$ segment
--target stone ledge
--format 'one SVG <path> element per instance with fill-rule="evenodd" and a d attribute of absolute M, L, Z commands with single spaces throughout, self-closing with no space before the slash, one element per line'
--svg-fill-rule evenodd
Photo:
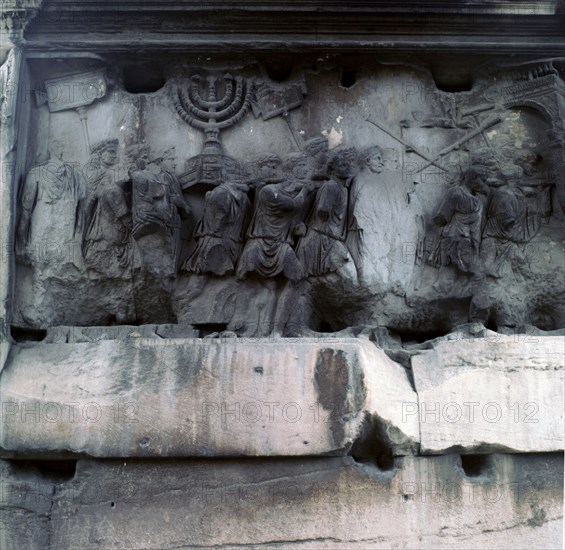
<path fill-rule="evenodd" d="M 0 424 L 0 447 L 6 451 L 36 454 L 64 451 L 96 457 L 251 456 L 346 455 L 361 432 L 370 434 L 380 422 L 382 443 L 395 455 L 413 452 L 419 439 L 417 418 L 401 423 L 402 403 L 416 400 L 405 369 L 388 358 L 384 352 L 365 340 L 346 339 L 323 342 L 313 339 L 268 341 L 184 339 L 130 338 L 123 341 L 107 340 L 91 343 L 60 344 L 56 343 L 15 346 L 0 379 L 0 400 L 2 404 L 2 420 Z"/>
<path fill-rule="evenodd" d="M 101 457 L 278 456 L 352 455 L 364 459 L 420 454 L 516 452 L 521 453 L 563 451 L 563 337 L 555 335 L 507 335 L 488 332 L 473 337 L 457 332 L 422 346 L 429 348 L 409 351 L 416 392 L 409 381 L 410 372 L 364 338 L 247 339 L 161 338 L 165 327 L 133 327 L 117 336 L 103 331 L 75 334 L 69 343 L 13 344 L 0 380 L 0 449 L 4 456 L 45 456 L 73 454 Z"/>
<path fill-rule="evenodd" d="M 533 333 L 508 335 L 485 331 L 482 337 L 470 337 L 462 332 L 456 332 L 436 342 L 433 349 L 412 357 L 412 367 L 420 407 L 409 412 L 420 416 L 421 454 L 444 454 L 450 452 L 546 452 L 563 450 L 564 426 L 564 376 L 565 342 L 562 336 L 541 336 Z"/>

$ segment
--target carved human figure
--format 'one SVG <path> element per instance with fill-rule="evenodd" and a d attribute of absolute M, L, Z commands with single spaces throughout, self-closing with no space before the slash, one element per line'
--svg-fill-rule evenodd
<path fill-rule="evenodd" d="M 173 201 L 171 185 L 162 170 L 156 167 L 149 169 L 147 162 L 149 155 L 149 148 L 143 144 L 129 146 L 126 152 L 129 164 L 129 177 L 131 181 L 132 197 L 132 237 L 137 243 L 140 250 L 143 269 L 157 275 L 172 277 L 176 272 L 176 261 L 180 240 L 180 219 Z"/>
<path fill-rule="evenodd" d="M 131 252 L 130 239 L 132 223 L 131 213 L 124 189 L 125 181 L 118 181 L 116 167 L 118 159 L 118 139 L 107 139 L 91 147 L 91 175 L 86 207 L 87 221 L 83 236 L 83 254 L 88 268 L 108 278 L 130 278 Z"/>
<path fill-rule="evenodd" d="M 55 140 L 49 144 L 50 157 L 48 161 L 32 168 L 27 175 L 21 193 L 21 208 L 17 234 L 17 249 L 21 258 L 25 257 L 35 263 L 50 264 L 54 267 L 65 259 L 78 262 L 80 254 L 80 246 L 74 247 L 75 237 L 82 231 L 82 202 L 85 196 L 85 183 L 81 172 L 63 160 L 64 151 L 62 142 Z"/>
<path fill-rule="evenodd" d="M 542 161 L 542 156 L 529 149 L 519 149 L 514 154 L 515 164 L 519 166 L 521 172 L 513 183 L 515 187 L 519 188 L 524 199 L 526 210 L 526 222 L 523 229 L 522 240 L 529 240 L 539 230 L 543 220 L 548 221 L 551 216 L 553 210 L 552 205 L 551 192 L 555 182 L 550 180 L 554 178 L 540 177 L 539 171 L 539 167 Z"/>
<path fill-rule="evenodd" d="M 133 221 L 132 236 L 137 240 L 146 235 L 157 232 L 161 228 L 172 229 L 174 216 L 171 201 L 171 194 L 169 188 L 161 181 L 156 172 L 147 168 L 147 160 L 150 152 L 146 146 L 129 146 L 127 153 L 129 164 L 129 174 L 132 184 L 132 217 Z"/>
<path fill-rule="evenodd" d="M 307 221 L 307 233 L 300 241 L 297 248 L 297 255 L 304 269 L 305 277 L 318 276 L 337 271 L 349 261 L 350 255 L 345 244 L 348 232 L 348 218 L 349 198 L 348 191 L 346 187 L 347 177 L 351 172 L 350 160 L 354 159 L 349 150 L 342 150 L 332 155 L 329 165 L 330 174 L 335 174 L 336 178 L 325 181 L 317 191 L 313 206 Z"/>
<path fill-rule="evenodd" d="M 207 273 L 220 276 L 234 272 L 242 247 L 251 208 L 251 204 L 247 195 L 249 186 L 239 181 L 234 180 L 225 182 L 206 193 L 204 211 L 203 215 L 196 228 L 194 235 L 197 240 L 197 247 L 185 263 L 181 270 L 191 273 L 203 274 Z"/>
<path fill-rule="evenodd" d="M 455 267 L 459 275 L 475 275 L 480 273 L 479 258 L 483 209 L 483 200 L 480 196 L 488 194 L 488 189 L 482 175 L 476 170 L 472 168 L 464 172 L 461 184 L 449 189 L 433 221 L 436 225 L 442 228 L 441 234 L 437 248 L 430 255 L 429 262 L 441 269 L 435 286 L 437 290 L 448 290 L 442 286 L 449 285 L 445 269 L 451 266 Z"/>
<path fill-rule="evenodd" d="M 308 159 L 304 154 L 300 158 L 294 157 L 285 163 L 284 170 L 288 179 L 278 183 L 270 183 L 258 189 L 255 202 L 253 215 L 247 234 L 247 239 L 236 269 L 238 278 L 243 279 L 251 272 L 263 277 L 272 278 L 282 273 L 288 280 L 300 280 L 303 276 L 303 271 L 293 248 L 295 232 L 299 223 L 296 217 L 314 186 L 309 178 Z"/>
<path fill-rule="evenodd" d="M 347 193 L 346 232 L 346 246 L 352 257 L 356 270 L 360 274 L 362 270 L 362 260 L 361 262 L 362 251 L 363 231 L 359 225 L 355 213 L 355 207 L 356 199 L 359 193 L 359 185 L 356 177 L 360 170 L 359 155 L 357 150 L 353 147 L 339 147 L 331 151 L 329 161 L 329 170 L 331 178 L 342 185 L 346 189 Z"/>
<path fill-rule="evenodd" d="M 155 169 L 158 178 L 168 187 L 170 196 L 171 204 L 173 205 L 172 236 L 174 244 L 174 250 L 175 264 L 178 269 L 181 256 L 181 252 L 184 244 L 191 238 L 190 234 L 184 221 L 188 219 L 191 213 L 191 209 L 184 197 L 180 183 L 176 175 L 176 160 L 174 154 L 175 148 L 174 146 L 165 150 L 156 158 L 152 160 L 149 167 Z"/>
<path fill-rule="evenodd" d="M 538 223 L 531 223 L 536 214 L 524 195 L 522 188 L 512 189 L 504 178 L 492 184 L 493 189 L 487 209 L 480 250 L 481 271 L 481 281 L 472 297 L 469 313 L 469 321 L 487 323 L 492 316 L 499 323 L 504 323 L 506 319 L 523 318 L 524 312 L 520 311 L 523 301 L 512 296 L 516 274 L 527 275 L 524 269 L 528 264 L 526 251 L 521 245 L 525 244 L 537 233 L 539 226 L 539 212 L 537 212 Z"/>
<path fill-rule="evenodd" d="M 253 290 L 256 296 L 257 312 L 256 317 L 246 322 L 246 332 L 257 336 L 295 334 L 299 323 L 292 320 L 293 316 L 299 318 L 301 284 L 303 277 L 303 271 L 294 249 L 295 238 L 305 234 L 305 226 L 302 220 L 304 214 L 303 210 L 315 186 L 311 179 L 312 165 L 310 157 L 301 153 L 291 153 L 285 157 L 283 165 L 283 181 L 262 185 L 259 181 L 256 191 L 253 217 L 247 233 L 248 237 L 236 270 L 239 279 L 245 279 L 250 274 L 256 275 L 249 284 L 253 285 L 260 284 Z M 278 179 L 280 171 L 271 169 L 280 164 L 280 158 L 274 164 L 272 155 L 263 158 L 271 167 L 263 167 L 262 173 Z"/>
<path fill-rule="evenodd" d="M 527 231 L 527 210 L 524 198 L 520 193 L 510 189 L 505 181 L 494 188 L 486 213 L 486 221 L 482 235 L 482 240 L 480 250 L 480 256 L 483 269 L 485 275 L 497 278 L 501 278 L 510 267 L 511 262 L 517 258 L 517 243 L 524 242 L 524 235 Z"/>

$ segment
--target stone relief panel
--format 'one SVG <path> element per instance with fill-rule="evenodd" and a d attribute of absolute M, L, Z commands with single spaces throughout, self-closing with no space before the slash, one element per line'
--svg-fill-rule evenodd
<path fill-rule="evenodd" d="M 297 336 L 375 323 L 409 333 L 446 329 L 471 320 L 493 327 L 532 324 L 546 330 L 563 327 L 563 130 L 565 92 L 560 59 L 495 69 L 479 70 L 470 91 L 448 92 L 437 89 L 428 70 L 400 65 L 368 65 L 347 88 L 339 78 L 344 68 L 324 62 L 314 66 L 296 66 L 287 79 L 274 82 L 259 64 L 205 67 L 182 62 L 166 66 L 163 87 L 147 93 L 127 92 L 118 69 L 108 62 L 77 60 L 65 62 L 57 75 L 49 65 L 36 61 L 29 66 L 36 101 L 31 107 L 27 166 L 20 185 L 16 235 L 17 281 L 12 318 L 15 327 L 43 329 L 59 325 L 93 325 L 175 323 L 192 325 L 204 335 L 214 333 L 238 336 Z"/>

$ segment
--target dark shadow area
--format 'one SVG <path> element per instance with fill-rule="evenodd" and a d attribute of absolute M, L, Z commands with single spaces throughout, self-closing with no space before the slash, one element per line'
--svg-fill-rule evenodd
<path fill-rule="evenodd" d="M 18 460 L 10 459 L 9 461 L 13 469 L 14 473 L 22 475 L 27 474 L 39 474 L 45 481 L 60 482 L 69 481 L 73 479 L 75 475 L 78 460 Z"/>
<path fill-rule="evenodd" d="M 47 334 L 47 330 L 43 329 L 24 328 L 22 327 L 11 326 L 10 330 L 12 338 L 18 343 L 27 342 L 41 342 L 46 338 Z"/>
<path fill-rule="evenodd" d="M 223 324 L 217 323 L 219 324 L 204 324 L 194 325 L 194 328 L 199 332 L 199 338 L 203 338 L 212 334 L 216 333 L 220 333 L 227 330 L 227 324 Z"/>
<path fill-rule="evenodd" d="M 389 330 L 400 337 L 403 344 L 423 343 L 434 339 L 446 336 L 450 331 L 452 329 L 444 330 L 431 330 L 427 331 L 409 330 L 402 330 L 395 327 L 395 328 Z"/>
<path fill-rule="evenodd" d="M 265 63 L 265 70 L 267 74 L 270 79 L 276 82 L 282 82 L 286 80 L 292 75 L 293 65 L 290 60 L 284 59 L 278 59 L 276 60 L 270 60 Z"/>
<path fill-rule="evenodd" d="M 454 64 L 447 67 L 445 66 L 432 66 L 432 74 L 436 87 L 440 90 L 451 93 L 469 91 L 473 88 L 473 81 L 471 73 L 468 68 L 457 64 Z"/>
<path fill-rule="evenodd" d="M 151 93 L 156 92 L 164 86 L 166 80 L 161 66 L 154 62 L 148 62 L 144 63 L 134 64 L 123 67 L 122 75 L 124 86 L 127 92 L 136 94 L 145 93 Z"/>
<path fill-rule="evenodd" d="M 345 69 L 344 67 L 341 74 L 340 85 L 345 88 L 351 88 L 357 81 L 357 76 L 355 70 Z"/>
<path fill-rule="evenodd" d="M 391 447 L 384 428 L 379 422 L 366 416 L 364 420 L 363 426 L 357 439 L 348 454 L 358 463 L 373 465 L 383 471 L 390 471 L 394 469 L 394 458 Z"/>
<path fill-rule="evenodd" d="M 490 468 L 490 455 L 461 455 L 461 465 L 464 472 L 467 477 L 477 477 L 486 473 L 487 473 Z"/>

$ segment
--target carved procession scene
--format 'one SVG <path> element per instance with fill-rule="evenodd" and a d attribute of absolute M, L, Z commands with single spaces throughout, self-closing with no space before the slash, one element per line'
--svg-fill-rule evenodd
<path fill-rule="evenodd" d="M 18 273 L 13 322 L 17 327 L 39 329 L 62 325 L 95 326 L 173 323 L 192 326 L 200 335 L 259 336 L 296 336 L 338 331 L 361 325 L 379 325 L 410 334 L 431 330 L 444 331 L 465 322 L 479 322 L 489 327 L 534 325 L 546 331 L 563 327 L 565 306 L 560 270 L 563 266 L 564 148 L 565 91 L 562 60 L 550 60 L 497 68 L 495 81 L 488 66 L 477 71 L 472 88 L 460 91 L 442 91 L 426 68 L 372 64 L 345 80 L 345 68 L 322 60 L 318 65 L 297 67 L 284 78 L 275 78 L 259 63 L 241 67 L 176 65 L 163 67 L 163 82 L 149 91 L 129 90 L 118 68 L 100 62 L 62 67 L 56 75 L 40 67 L 35 76 L 34 115 L 29 122 L 25 174 L 20 183 L 15 249 Z"/>

